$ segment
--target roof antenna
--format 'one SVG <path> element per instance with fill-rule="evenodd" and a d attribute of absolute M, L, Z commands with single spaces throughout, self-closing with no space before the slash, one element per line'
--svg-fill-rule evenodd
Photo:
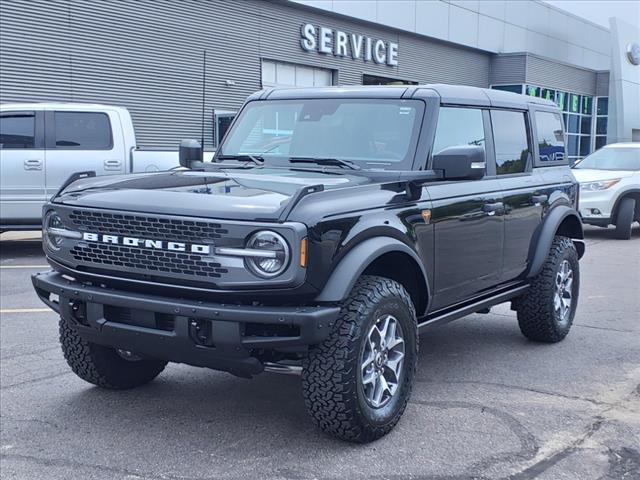
<path fill-rule="evenodd" d="M 207 53 L 206 48 L 203 52 L 203 62 L 202 85 L 202 101 L 201 124 L 201 145 L 204 150 L 205 113 L 206 77 L 206 63 Z"/>

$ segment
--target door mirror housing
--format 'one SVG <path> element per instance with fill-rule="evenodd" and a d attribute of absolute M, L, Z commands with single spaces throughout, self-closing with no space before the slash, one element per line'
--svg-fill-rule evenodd
<path fill-rule="evenodd" d="M 484 148 L 476 145 L 463 145 L 447 147 L 434 155 L 432 169 L 438 171 L 442 171 L 443 179 L 448 180 L 470 180 L 481 179 L 485 174 L 486 162 Z"/>
<path fill-rule="evenodd" d="M 194 163 L 203 161 L 203 149 L 201 145 L 197 140 L 191 139 L 185 139 L 180 142 L 179 149 L 179 162 L 180 166 L 190 169 L 192 168 Z"/>

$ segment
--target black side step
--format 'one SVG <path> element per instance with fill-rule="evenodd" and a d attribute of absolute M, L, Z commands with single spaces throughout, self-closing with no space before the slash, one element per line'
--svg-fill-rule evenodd
<path fill-rule="evenodd" d="M 431 315 L 421 318 L 418 325 L 419 333 L 423 333 L 426 328 L 432 325 L 446 323 L 460 318 L 479 311 L 507 301 L 525 292 L 530 286 L 526 284 L 513 287 L 507 290 L 503 290 L 493 295 L 487 297 L 483 297 L 471 302 L 445 311 L 435 312 Z"/>

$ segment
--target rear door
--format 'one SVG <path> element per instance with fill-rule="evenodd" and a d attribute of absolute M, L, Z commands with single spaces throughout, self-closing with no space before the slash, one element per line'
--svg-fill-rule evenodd
<path fill-rule="evenodd" d="M 46 193 L 48 198 L 54 194 L 65 180 L 73 173 L 81 171 L 95 171 L 97 175 L 119 174 L 125 172 L 125 161 L 126 155 L 124 141 L 117 111 L 78 111 L 52 110 L 46 112 Z"/>
<path fill-rule="evenodd" d="M 35 225 L 40 223 L 42 206 L 45 201 L 45 161 L 44 138 L 44 117 L 42 111 L 3 111 L 0 116 L 0 215 L 2 224 L 25 225 Z"/>
<path fill-rule="evenodd" d="M 505 207 L 504 261 L 502 278 L 505 282 L 518 278 L 526 269 L 531 241 L 541 221 L 543 208 L 548 199 L 544 192 L 544 181 L 538 172 L 532 169 L 533 159 L 532 136 L 529 116 L 527 111 L 493 109 L 491 113 L 497 177 L 500 181 L 503 192 L 503 200 Z"/>

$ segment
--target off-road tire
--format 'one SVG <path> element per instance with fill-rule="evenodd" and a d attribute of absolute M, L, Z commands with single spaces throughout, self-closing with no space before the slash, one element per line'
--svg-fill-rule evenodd
<path fill-rule="evenodd" d="M 636 199 L 628 197 L 622 199 L 618 207 L 615 226 L 614 237 L 618 239 L 622 239 L 627 240 L 631 238 L 632 232 L 632 224 L 634 221 L 634 216 L 636 204 Z"/>
<path fill-rule="evenodd" d="M 553 343 L 563 340 L 569 332 L 574 318 L 577 305 L 579 288 L 579 257 L 574 244 L 568 237 L 556 236 L 553 242 L 546 260 L 541 271 L 531 282 L 530 287 L 525 294 L 518 298 L 516 302 L 517 319 L 520 329 L 524 336 L 531 340 L 540 342 Z M 556 284 L 556 277 L 560 267 L 564 260 L 568 261 L 573 273 L 572 297 L 571 308 L 568 318 L 562 322 L 554 308 L 554 299 Z"/>
<path fill-rule="evenodd" d="M 115 349 L 95 344 L 82 338 L 75 329 L 71 328 L 65 320 L 61 318 L 59 322 L 59 329 L 60 341 L 65 359 L 75 374 L 84 380 L 100 387 L 108 389 L 128 389 L 137 387 L 149 382 L 162 372 L 166 365 L 164 361 L 149 359 L 141 359 L 134 361 L 127 360 L 118 354 Z"/>
<path fill-rule="evenodd" d="M 370 442 L 383 436 L 393 429 L 405 410 L 413 385 L 417 362 L 418 340 L 416 314 L 411 298 L 402 285 L 390 279 L 374 276 L 362 276 L 354 286 L 349 296 L 343 303 L 340 315 L 333 327 L 332 332 L 325 341 L 311 349 L 303 364 L 302 377 L 303 394 L 308 412 L 321 430 L 344 440 L 361 443 Z M 362 353 L 367 334 L 377 319 L 386 314 L 394 315 L 400 324 L 405 338 L 405 356 L 398 388 L 387 404 L 377 409 L 370 406 L 364 398 L 362 383 L 360 378 Z"/>

